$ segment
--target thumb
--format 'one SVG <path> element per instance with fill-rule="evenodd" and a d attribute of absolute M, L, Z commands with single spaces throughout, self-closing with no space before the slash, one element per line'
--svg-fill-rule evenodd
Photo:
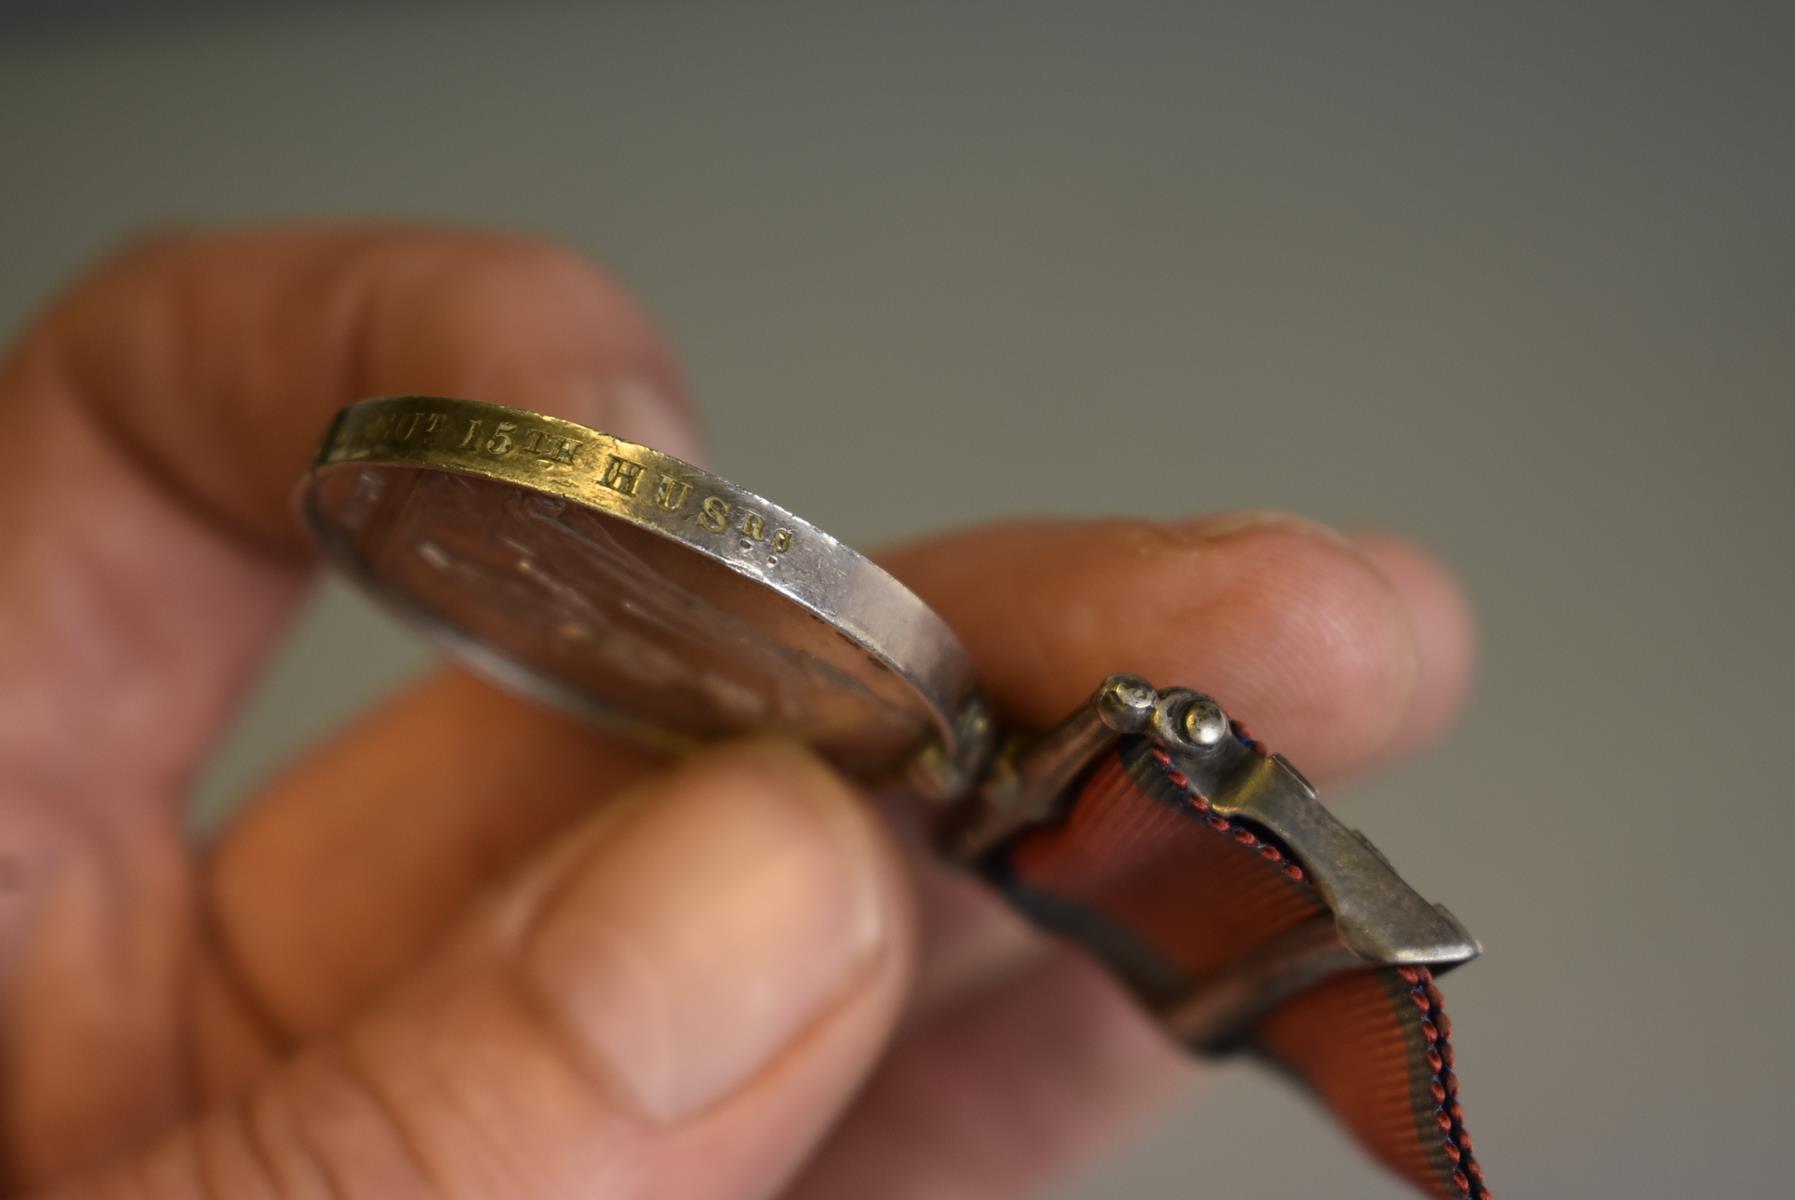
<path fill-rule="evenodd" d="M 714 751 L 620 798 L 550 849 L 527 873 L 477 909 L 457 935 L 408 980 L 338 1033 L 305 1049 L 242 1101 L 202 1118 L 81 1196 L 146 1200 L 329 1196 L 338 1200 L 620 1198 L 741 1199 L 771 1195 L 794 1170 L 858 1085 L 889 1033 L 909 979 L 912 914 L 899 859 L 868 805 L 821 765 L 793 747 L 749 743 Z"/>

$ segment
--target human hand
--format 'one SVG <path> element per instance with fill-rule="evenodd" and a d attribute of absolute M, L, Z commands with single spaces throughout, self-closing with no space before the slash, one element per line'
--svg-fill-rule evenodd
<path fill-rule="evenodd" d="M 364 228 L 165 237 L 115 257 L 56 304 L 0 369 L 0 817 L 0 1194 L 163 1200 L 233 1197 L 794 1200 L 1021 1195 L 1090 1153 L 1181 1085 L 1186 1062 L 1083 957 L 1036 938 L 979 886 L 903 847 L 852 788 L 797 749 L 765 743 L 724 747 L 673 767 L 445 668 L 400 693 L 275 779 L 203 853 L 182 832 L 186 787 L 302 594 L 312 562 L 289 511 L 290 494 L 331 411 L 360 396 L 399 392 L 465 395 L 558 414 L 694 460 L 702 457 L 675 369 L 643 314 L 608 279 L 568 251 L 494 234 Z M 1454 583 L 1416 549 L 1384 536 L 1350 540 L 1290 517 L 1232 516 L 1184 522 L 1044 521 L 974 529 L 893 550 L 882 560 L 958 629 L 997 705 L 1023 726 L 1052 722 L 1114 670 L 1204 687 L 1321 780 L 1338 778 L 1421 745 L 1451 719 L 1470 671 L 1470 623 Z"/>

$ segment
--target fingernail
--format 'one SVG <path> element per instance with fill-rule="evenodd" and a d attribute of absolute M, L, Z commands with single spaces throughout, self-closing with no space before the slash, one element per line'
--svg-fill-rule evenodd
<path fill-rule="evenodd" d="M 1347 548 L 1358 549 L 1347 536 L 1332 527 L 1311 519 L 1275 509 L 1251 509 L 1223 513 L 1189 522 L 1184 528 L 1192 536 L 1205 541 L 1220 540 L 1240 533 L 1275 528 L 1285 528 L 1313 535 Z"/>
<path fill-rule="evenodd" d="M 574 863 L 524 945 L 527 976 L 587 1047 L 600 1074 L 615 1081 L 628 1103 L 648 1119 L 670 1123 L 706 1110 L 738 1090 L 866 977 L 890 934 L 888 884 L 870 819 L 847 789 L 820 765 L 792 748 L 756 744 L 719 751 L 678 772 L 633 804 L 634 815 L 613 825 L 588 855 Z"/>
<path fill-rule="evenodd" d="M 679 406 L 652 383 L 637 377 L 629 377 L 608 385 L 602 398 L 602 430 L 624 439 L 642 444 L 696 465 L 704 465 L 707 457 L 696 431 Z"/>

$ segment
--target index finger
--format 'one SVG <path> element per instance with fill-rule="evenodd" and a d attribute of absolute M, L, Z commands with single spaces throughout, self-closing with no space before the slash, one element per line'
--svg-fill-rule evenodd
<path fill-rule="evenodd" d="M 57 302 L 0 367 L 0 418 L 19 454 L 0 486 L 0 716 L 0 772 L 40 789 L 87 797 L 148 790 L 172 801 L 229 713 L 238 692 L 297 597 L 307 556 L 289 496 L 332 410 L 363 395 L 409 391 L 487 395 L 601 426 L 688 458 L 696 454 L 694 422 L 669 354 L 642 311 L 599 270 L 574 252 L 529 238 L 456 230 L 365 226 L 171 235 L 143 242 L 104 264 Z"/>
<path fill-rule="evenodd" d="M 961 632 L 994 699 L 1023 727 L 1045 727 L 1085 700 L 1106 675 L 1138 673 L 1160 687 L 1186 686 L 1205 691 L 1316 778 L 1338 777 L 1415 746 L 1448 726 L 1469 681 L 1473 635 L 1468 608 L 1450 573 L 1415 548 L 1389 537 L 1354 540 L 1315 522 L 1276 512 L 1241 512 L 1176 522 L 1138 520 L 1030 521 L 975 528 L 889 552 L 885 563 Z"/>

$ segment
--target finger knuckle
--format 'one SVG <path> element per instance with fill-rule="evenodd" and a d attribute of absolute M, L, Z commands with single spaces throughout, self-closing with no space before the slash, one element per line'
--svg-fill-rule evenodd
<path fill-rule="evenodd" d="M 265 1087 L 239 1103 L 229 1127 L 243 1151 L 236 1156 L 259 1187 L 227 1194 L 265 1195 L 283 1200 L 352 1200 L 364 1196 L 402 1195 L 420 1200 L 436 1200 L 448 1196 L 424 1147 L 415 1113 L 395 1099 L 393 1091 L 343 1043 L 318 1044 L 291 1062 Z"/>

